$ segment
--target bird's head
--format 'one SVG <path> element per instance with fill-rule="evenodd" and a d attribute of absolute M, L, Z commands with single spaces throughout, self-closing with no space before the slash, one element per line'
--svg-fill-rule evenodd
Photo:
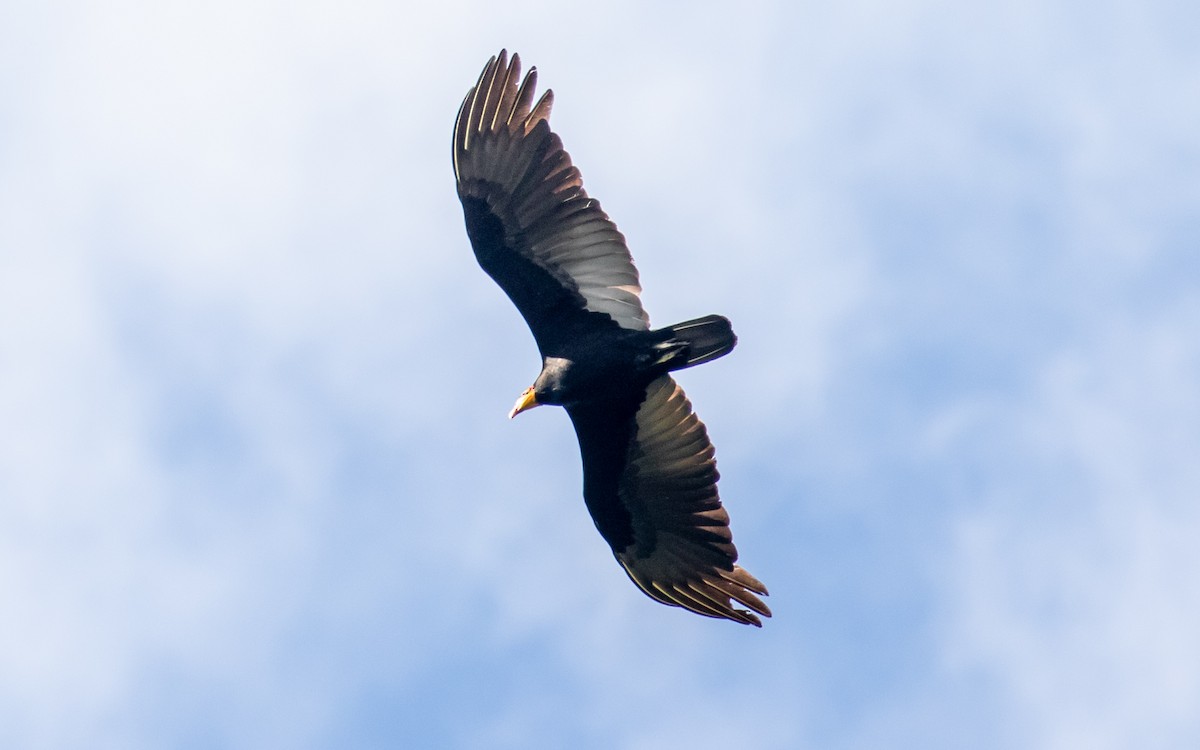
<path fill-rule="evenodd" d="M 569 361 L 554 357 L 546 357 L 543 363 L 543 368 L 534 384 L 523 392 L 508 415 L 510 419 L 520 413 L 544 404 L 561 405 L 567 402 L 567 391 L 563 382 L 569 369 Z"/>

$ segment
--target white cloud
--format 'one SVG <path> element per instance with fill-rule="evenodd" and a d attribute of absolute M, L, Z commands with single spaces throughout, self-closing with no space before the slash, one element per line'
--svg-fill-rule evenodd
<path fill-rule="evenodd" d="M 982 509 L 966 516 L 957 533 L 957 556 L 948 564 L 955 597 L 950 600 L 951 661 L 956 669 L 981 670 L 997 682 L 1018 712 L 1030 718 L 1028 743 L 1041 747 L 1185 747 L 1198 729 L 1193 708 L 1200 699 L 1200 653 L 1193 634 L 1200 628 L 1200 597 L 1194 585 L 1200 573 L 1200 556 L 1193 541 L 1200 532 L 1200 514 L 1194 501 L 1200 478 L 1194 457 L 1200 448 L 1200 403 L 1194 384 L 1200 376 L 1200 349 L 1195 345 L 1200 316 L 1194 305 L 1181 305 L 1155 320 L 1110 321 L 1097 340 L 1062 354 L 1041 371 L 1034 396 L 1024 407 L 972 426 L 1006 433 L 1018 449 L 1004 478 L 996 478 Z"/>

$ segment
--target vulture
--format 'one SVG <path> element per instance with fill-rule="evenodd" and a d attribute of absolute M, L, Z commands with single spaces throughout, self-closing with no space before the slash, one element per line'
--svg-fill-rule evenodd
<path fill-rule="evenodd" d="M 726 511 L 719 498 L 713 445 L 684 392 L 669 373 L 717 359 L 731 351 L 737 342 L 728 318 L 711 315 L 653 330 L 640 300 L 639 277 L 623 235 L 582 185 L 581 176 L 549 122 L 553 96 L 549 89 L 535 100 L 536 67 L 522 79 L 519 55 L 502 51 L 490 60 L 460 106 L 453 134 L 453 166 L 469 239 L 478 263 L 510 298 L 530 328 L 543 360 L 539 376 L 519 398 L 508 417 L 545 403 L 564 407 L 575 429 L 582 459 L 584 501 L 597 529 L 630 579 L 651 599 L 703 615 L 761 627 L 759 616 L 770 617 L 764 585 L 739 565 Z"/>

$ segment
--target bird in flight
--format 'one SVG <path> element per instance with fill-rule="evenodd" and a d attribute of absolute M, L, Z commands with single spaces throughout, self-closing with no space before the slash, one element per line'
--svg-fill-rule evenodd
<path fill-rule="evenodd" d="M 700 614 L 757 626 L 772 613 L 759 596 L 768 594 L 763 584 L 736 563 L 738 556 L 718 492 L 714 450 L 705 428 L 670 373 L 727 355 L 737 342 L 728 319 L 715 314 L 654 330 L 640 301 L 639 277 L 622 234 L 582 185 L 581 175 L 548 122 L 554 95 L 549 89 L 535 101 L 536 67 L 522 79 L 519 55 L 491 57 L 460 107 L 453 135 L 453 164 L 468 235 L 480 267 L 504 290 L 528 324 L 542 356 L 542 371 L 520 397 L 508 417 L 546 403 L 564 407 L 576 430 L 583 466 L 584 500 L 598 530 L 631 580 L 650 598 Z"/>

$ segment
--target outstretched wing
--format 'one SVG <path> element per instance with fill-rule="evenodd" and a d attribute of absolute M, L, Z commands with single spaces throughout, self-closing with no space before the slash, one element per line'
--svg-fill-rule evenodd
<path fill-rule="evenodd" d="M 770 617 L 770 610 L 757 595 L 767 595 L 764 585 L 738 565 L 727 514 L 720 501 L 716 486 L 718 478 L 713 447 L 702 422 L 696 417 L 685 394 L 669 375 L 652 381 L 641 403 L 611 404 L 568 408 L 580 442 L 583 463 L 585 500 L 600 533 L 607 540 L 627 574 L 643 592 L 662 603 L 686 608 L 698 614 L 761 626 L 758 616 Z M 749 611 L 733 607 L 733 602 L 749 607 Z"/>
<path fill-rule="evenodd" d="M 583 189 L 581 177 L 548 121 L 554 94 L 549 90 L 534 104 L 536 68 L 520 80 L 520 57 L 503 51 L 488 62 L 477 83 L 465 96 L 455 127 L 453 149 L 454 168 L 468 232 L 478 262 L 509 296 L 529 325 L 543 355 L 552 355 L 559 343 L 596 326 L 612 325 L 641 330 L 648 329 L 648 318 L 641 305 L 638 275 L 620 231 Z"/>

